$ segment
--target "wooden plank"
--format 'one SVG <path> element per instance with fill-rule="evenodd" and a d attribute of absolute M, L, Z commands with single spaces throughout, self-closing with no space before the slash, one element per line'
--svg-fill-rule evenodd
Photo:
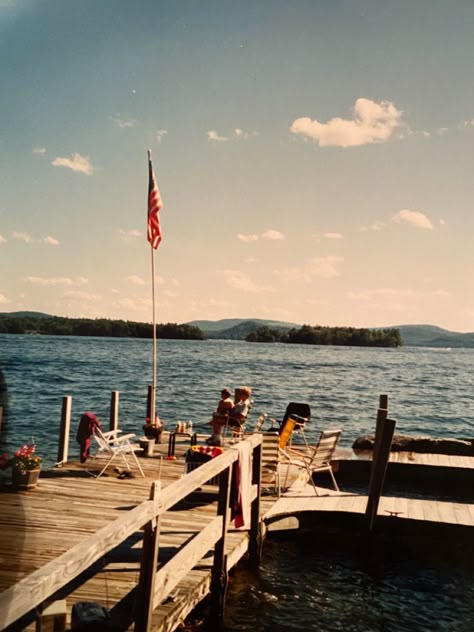
<path fill-rule="evenodd" d="M 192 545 L 180 551 L 161 569 L 157 572 L 155 580 L 155 590 L 153 602 L 153 608 L 157 607 L 189 572 L 190 567 L 192 568 L 215 544 L 222 534 L 223 524 L 223 516 L 216 516 L 213 521 L 206 526 L 192 541 Z"/>

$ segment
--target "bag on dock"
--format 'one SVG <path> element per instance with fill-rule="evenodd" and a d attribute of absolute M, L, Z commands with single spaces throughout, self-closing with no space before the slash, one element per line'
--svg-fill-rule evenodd
<path fill-rule="evenodd" d="M 71 620 L 71 629 L 75 632 L 87 632 L 101 632 L 109 629 L 109 613 L 107 609 L 99 604 L 92 602 L 79 602 L 73 605 Z"/>

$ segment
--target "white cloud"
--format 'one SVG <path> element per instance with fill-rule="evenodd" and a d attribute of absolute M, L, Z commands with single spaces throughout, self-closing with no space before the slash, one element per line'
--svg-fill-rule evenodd
<path fill-rule="evenodd" d="M 209 130 L 207 133 L 208 138 L 210 141 L 223 142 L 228 141 L 228 137 L 221 136 L 214 130 Z"/>
<path fill-rule="evenodd" d="M 224 270 L 224 274 L 225 280 L 228 286 L 234 289 L 251 293 L 268 292 L 272 292 L 275 290 L 270 286 L 258 286 L 249 276 L 242 272 L 237 270 Z"/>
<path fill-rule="evenodd" d="M 145 281 L 140 277 L 136 275 L 129 275 L 128 277 L 127 275 L 127 280 L 136 285 L 145 285 Z"/>
<path fill-rule="evenodd" d="M 267 240 L 284 240 L 285 238 L 283 234 L 279 231 L 273 229 L 269 229 L 263 233 L 261 234 L 262 239 Z"/>
<path fill-rule="evenodd" d="M 32 150 L 33 152 L 34 153 L 40 155 L 45 155 L 46 153 L 46 148 L 44 147 L 37 147 Z"/>
<path fill-rule="evenodd" d="M 244 139 L 246 140 L 252 137 L 254 137 L 259 135 L 257 131 L 249 132 L 245 131 L 240 128 L 235 128 L 234 131 L 235 136 L 239 139 Z"/>
<path fill-rule="evenodd" d="M 362 301 L 371 301 L 375 299 L 406 299 L 417 295 L 412 289 L 403 288 L 399 289 L 391 288 L 378 288 L 376 289 L 359 291 L 359 292 L 352 291 L 348 293 L 348 297 L 353 300 Z"/>
<path fill-rule="evenodd" d="M 7 304 L 11 302 L 5 295 L 1 294 L 0 295 L 0 304 Z"/>
<path fill-rule="evenodd" d="M 43 241 L 48 244 L 54 246 L 59 245 L 60 242 L 56 239 L 50 236 L 47 236 Z"/>
<path fill-rule="evenodd" d="M 51 164 L 58 167 L 65 167 L 77 172 L 83 173 L 87 175 L 92 175 L 94 168 L 91 163 L 89 157 L 84 157 L 77 153 L 73 153 L 71 158 L 61 157 L 57 157 L 53 160 Z"/>
<path fill-rule="evenodd" d="M 339 240 L 343 238 L 343 236 L 341 233 L 333 232 L 327 232 L 329 233 L 325 233 L 324 236 L 326 239 L 335 240 Z"/>
<path fill-rule="evenodd" d="M 5 243 L 7 242 L 6 238 L 4 238 L 1 234 L 0 236 L 0 245 L 1 243 Z"/>
<path fill-rule="evenodd" d="M 433 230 L 433 225 L 429 218 L 423 213 L 418 211 L 412 211 L 408 209 L 402 209 L 393 216 L 392 219 L 394 222 L 401 223 L 407 223 L 413 226 L 424 229 L 428 229 Z"/>
<path fill-rule="evenodd" d="M 241 241 L 248 243 L 257 241 L 259 239 L 259 235 L 255 234 L 249 234 L 245 235 L 241 233 L 237 234 L 237 238 Z"/>
<path fill-rule="evenodd" d="M 122 129 L 127 128 L 132 128 L 136 126 L 138 120 L 129 118 L 130 119 L 124 119 L 119 116 L 115 116 L 117 117 L 109 117 L 109 119 L 113 122 L 115 126 Z"/>
<path fill-rule="evenodd" d="M 378 222 L 378 221 L 370 225 L 366 226 L 362 226 L 361 229 L 363 231 L 378 231 L 382 230 L 385 226 L 386 225 L 382 222 Z"/>
<path fill-rule="evenodd" d="M 164 129 L 161 129 L 156 132 L 156 139 L 159 144 L 161 144 L 164 137 L 168 132 Z"/>
<path fill-rule="evenodd" d="M 137 229 L 123 230 L 125 229 L 119 229 L 119 235 L 122 240 L 128 242 L 132 241 L 134 239 L 142 236 L 142 233 Z"/>
<path fill-rule="evenodd" d="M 343 261 L 343 258 L 336 256 L 330 255 L 325 257 L 318 257 L 307 260 L 305 264 L 301 266 L 288 267 L 281 270 L 275 270 L 274 274 L 284 280 L 292 282 L 295 281 L 301 281 L 309 284 L 315 278 L 323 278 L 327 279 L 341 276 L 338 267 Z"/>
<path fill-rule="evenodd" d="M 353 110 L 353 118 L 349 120 L 336 117 L 324 123 L 306 117 L 295 119 L 290 128 L 290 132 L 314 139 L 321 147 L 330 146 L 344 147 L 357 146 L 386 141 L 391 137 L 395 129 L 400 126 L 402 113 L 390 101 L 375 102 L 365 98 L 358 98 L 355 103 Z"/>
<path fill-rule="evenodd" d="M 88 283 L 87 279 L 83 277 L 77 277 L 74 279 L 66 277 L 55 277 L 47 278 L 31 276 L 25 277 L 25 281 L 31 284 L 36 285 L 43 287 L 68 286 L 80 286 L 84 285 Z"/>
<path fill-rule="evenodd" d="M 13 238 L 24 241 L 26 243 L 31 244 L 29 243 L 34 243 L 34 240 L 29 234 L 21 232 L 13 232 Z"/>
<path fill-rule="evenodd" d="M 64 297 L 71 298 L 79 299 L 82 301 L 97 301 L 103 298 L 99 295 L 93 294 L 80 290 L 69 290 L 64 293 Z"/>

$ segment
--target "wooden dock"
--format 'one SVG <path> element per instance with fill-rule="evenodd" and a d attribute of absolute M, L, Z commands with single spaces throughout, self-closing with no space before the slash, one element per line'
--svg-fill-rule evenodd
<path fill-rule="evenodd" d="M 167 460 L 167 438 L 152 458 L 140 458 L 146 477 L 121 478 L 112 466 L 100 479 L 92 478 L 83 464 L 71 463 L 42 473 L 38 487 L 30 492 L 17 492 L 6 486 L 0 489 L 0 629 L 35 630 L 35 610 L 51 600 L 66 603 L 68 627 L 73 605 L 81 601 L 95 602 L 107 608 L 117 629 L 153 630 L 173 632 L 206 596 L 212 594 L 214 600 L 224 598 L 226 573 L 248 554 L 258 560 L 258 550 L 263 523 L 271 530 L 297 527 L 302 516 L 311 515 L 314 521 L 328 515 L 362 517 L 367 505 L 367 495 L 319 489 L 319 496 L 299 478 L 283 496 L 261 495 L 261 434 L 248 437 L 253 450 L 252 525 L 244 530 L 233 527 L 229 513 L 230 471 L 237 458 L 237 450 L 231 450 L 186 475 L 183 455 L 189 446 L 189 440 L 177 438 L 176 460 Z M 418 523 L 467 529 L 474 527 L 474 506 L 471 502 L 456 502 L 392 496 L 381 496 L 377 517 L 391 520 L 391 524 Z M 421 464 L 473 471 L 474 459 L 449 457 L 449 463 L 438 455 L 422 455 Z M 207 485 L 207 480 L 220 473 L 220 487 Z"/>

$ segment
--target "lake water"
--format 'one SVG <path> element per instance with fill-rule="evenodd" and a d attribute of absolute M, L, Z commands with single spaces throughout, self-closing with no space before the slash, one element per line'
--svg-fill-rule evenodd
<path fill-rule="evenodd" d="M 188 341 L 158 340 L 157 412 L 170 429 L 177 420 L 192 420 L 195 428 L 209 430 L 205 425 L 216 405 L 222 386 L 251 385 L 254 403 L 249 423 L 263 410 L 280 419 L 289 401 L 306 402 L 311 405 L 312 417 L 307 429 L 308 438 L 314 439 L 322 428 L 342 427 L 341 445 L 349 447 L 360 434 L 373 433 L 379 394 L 386 393 L 389 397 L 389 415 L 397 420 L 396 432 L 437 436 L 474 437 L 474 349 L 443 350 L 419 348 L 388 349 L 271 344 L 222 341 Z M 78 453 L 74 437 L 80 414 L 86 410 L 94 411 L 107 425 L 111 391 L 120 390 L 120 428 L 141 434 L 146 408 L 147 389 L 152 380 L 152 341 L 131 339 L 0 335 L 0 365 L 8 390 L 8 443 L 14 448 L 34 435 L 39 450 L 50 464 L 56 456 L 58 432 L 63 395 L 72 395 L 71 458 Z"/>
<path fill-rule="evenodd" d="M 178 420 L 193 421 L 194 427 L 208 431 L 207 422 L 223 386 L 251 385 L 253 392 L 253 420 L 263 410 L 280 419 L 289 401 L 308 402 L 313 412 L 306 435 L 315 440 L 319 429 L 342 427 L 341 445 L 349 447 L 358 436 L 373 432 L 379 393 L 389 395 L 389 413 L 397 422 L 397 433 L 458 437 L 474 437 L 474 350 L 409 348 L 387 349 L 264 344 L 224 341 L 158 341 L 158 347 L 157 411 L 170 429 Z M 368 564 L 357 542 L 347 536 L 330 540 L 330 535 L 311 539 L 267 540 L 264 562 L 258 573 L 240 569 L 230 587 L 225 628 L 230 632 L 244 631 L 263 632 L 308 630 L 357 632 L 442 631 L 468 632 L 474 628 L 474 565 L 471 552 L 454 560 L 417 558 L 407 553 L 405 546 L 393 548 L 393 543 L 376 556 L 377 564 Z M 141 434 L 145 415 L 147 389 L 152 376 L 151 340 L 1 335 L 0 340 L 0 364 L 8 394 L 8 445 L 14 449 L 33 435 L 47 466 L 56 458 L 58 432 L 63 395 L 73 396 L 70 459 L 79 455 L 74 436 L 81 412 L 91 409 L 107 425 L 111 391 L 120 390 L 120 428 Z"/>

